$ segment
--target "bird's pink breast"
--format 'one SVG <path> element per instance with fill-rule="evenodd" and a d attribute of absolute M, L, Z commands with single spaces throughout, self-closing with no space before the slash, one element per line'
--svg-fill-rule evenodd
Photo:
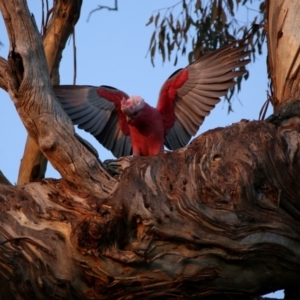
<path fill-rule="evenodd" d="M 155 155 L 156 154 L 163 150 L 164 144 L 164 128 L 162 118 L 159 112 L 155 109 L 147 104 L 146 103 L 143 109 L 142 109 L 137 118 L 132 119 L 129 125 L 131 140 L 133 148 L 133 155 L 136 156 L 140 155 L 143 156 Z"/>

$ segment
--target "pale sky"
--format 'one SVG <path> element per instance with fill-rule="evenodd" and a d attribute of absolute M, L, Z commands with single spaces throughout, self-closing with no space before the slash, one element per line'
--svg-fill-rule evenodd
<path fill-rule="evenodd" d="M 174 5 L 179 0 L 141 0 L 137 1 L 131 0 L 119 0 L 119 8 L 118 12 L 103 10 L 95 12 L 87 23 L 88 13 L 99 4 L 106 5 L 115 5 L 113 0 L 83 1 L 81 17 L 76 26 L 77 65 L 77 84 L 100 85 L 109 85 L 121 89 L 130 95 L 141 95 L 150 105 L 155 106 L 160 88 L 164 82 L 176 69 L 187 66 L 188 61 L 187 57 L 179 57 L 177 67 L 173 67 L 173 61 L 163 63 L 158 55 L 155 61 L 156 65 L 154 69 L 150 62 L 150 58 L 146 56 L 151 35 L 155 27 L 145 25 L 154 10 Z M 266 46 L 264 46 L 263 55 L 257 57 L 255 63 L 249 64 L 247 68 L 250 73 L 250 78 L 243 83 L 242 90 L 233 101 L 233 112 L 227 115 L 227 103 L 222 100 L 206 119 L 198 134 L 217 127 L 227 126 L 242 119 L 257 120 L 260 110 L 267 97 L 268 84 L 266 66 Z M 0 146 L 0 169 L 13 184 L 17 181 L 18 169 L 23 154 L 27 133 L 19 118 L 12 101 L 4 91 L 0 90 L 0 138 L 2 142 Z M 70 41 L 64 52 L 60 70 L 61 84 L 72 84 L 73 78 L 73 54 L 72 41 Z M 89 134 L 81 130 L 76 131 L 95 146 L 99 153 L 102 160 L 113 157 L 111 153 L 106 150 Z M 5 45 L 0 47 L 0 55 L 7 58 L 9 45 L 6 30 L 2 18 L 0 18 L 0 41 Z M 41 7 L 41 0 L 28 0 L 29 8 L 34 15 L 40 29 Z M 251 16 L 253 12 L 248 10 L 241 13 L 240 18 L 244 22 L 251 21 Z M 45 177 L 60 178 L 59 174 L 49 165 Z M 271 297 L 283 297 L 282 291 L 277 293 Z M 254 1 L 254 9 L 256 4 L 260 1 Z"/>

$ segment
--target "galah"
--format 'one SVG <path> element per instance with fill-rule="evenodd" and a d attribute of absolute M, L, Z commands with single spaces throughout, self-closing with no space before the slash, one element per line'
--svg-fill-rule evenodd
<path fill-rule="evenodd" d="M 229 88 L 235 85 L 235 78 L 247 73 L 243 67 L 251 61 L 245 58 L 250 54 L 246 50 L 247 46 L 245 41 L 236 41 L 201 57 L 186 67 L 175 72 L 164 83 L 160 91 L 156 108 L 149 105 L 139 96 L 129 96 L 122 91 L 108 86 L 89 86 L 63 85 L 54 87 L 55 93 L 64 110 L 78 127 L 90 133 L 105 147 L 117 157 L 133 154 L 135 156 L 155 155 L 164 149 L 164 145 L 169 149 L 174 150 L 187 145 L 190 140 L 197 132 L 204 119 L 221 99 L 219 97 L 226 95 Z"/>

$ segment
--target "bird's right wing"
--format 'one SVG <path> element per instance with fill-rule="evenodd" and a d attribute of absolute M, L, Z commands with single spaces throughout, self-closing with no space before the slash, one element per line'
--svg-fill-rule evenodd
<path fill-rule="evenodd" d="M 112 152 L 114 156 L 118 157 L 122 156 L 131 155 L 132 149 L 128 126 L 125 117 L 120 108 L 120 104 L 123 97 L 128 98 L 128 95 L 121 91 L 111 87 L 105 86 L 96 87 L 92 86 L 59 85 L 53 87 L 56 95 L 65 112 L 66 112 L 74 124 L 90 133 L 106 148 Z"/>
<path fill-rule="evenodd" d="M 221 48 L 203 56 L 185 68 L 174 73 L 163 85 L 160 92 L 157 107 L 163 118 L 165 129 L 165 145 L 170 149 L 174 150 L 184 146 L 189 142 L 190 138 L 196 134 L 205 118 L 220 100 L 220 96 L 225 96 L 229 88 L 235 85 L 235 78 L 243 75 L 247 72 L 243 67 L 251 61 L 245 58 L 249 56 L 250 52 L 246 50 L 247 44 L 245 40 L 233 42 Z"/>

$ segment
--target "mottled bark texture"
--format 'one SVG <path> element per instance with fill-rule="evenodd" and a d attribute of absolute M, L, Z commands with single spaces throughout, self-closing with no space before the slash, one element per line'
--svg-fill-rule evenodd
<path fill-rule="evenodd" d="M 5 299 L 195 299 L 206 297 L 217 299 L 256 299 L 257 295 L 285 288 L 292 298 L 300 280 L 300 238 L 299 169 L 300 113 L 298 101 L 289 102 L 286 109 L 281 105 L 276 114 L 266 122 L 241 122 L 228 127 L 212 130 L 197 138 L 187 147 L 172 153 L 162 153 L 156 156 L 134 158 L 118 180 L 109 176 L 95 158 L 75 138 L 72 124 L 56 102 L 51 86 L 43 45 L 23 0 L 0 1 L 0 8 L 6 23 L 12 46 L 8 62 L 0 59 L 0 84 L 7 83 L 7 89 L 29 134 L 62 177 L 61 181 L 45 180 L 20 186 L 0 185 L 0 298 Z M 291 0 L 277 0 L 278 6 L 282 2 L 295 3 Z M 276 22 L 269 16 L 269 26 Z M 24 23 L 29 30 L 24 31 Z"/>
<path fill-rule="evenodd" d="M 74 31 L 75 25 L 79 19 L 82 0 L 68 0 L 66 1 L 58 0 L 53 2 L 53 7 L 51 13 L 49 22 L 45 26 L 43 36 L 43 44 L 48 68 L 52 84 L 59 84 L 59 67 L 62 56 L 62 53 L 68 39 Z M 41 151 L 39 145 L 28 135 L 22 160 L 20 166 L 17 184 L 21 185 L 30 182 L 44 178 L 47 164 L 47 160 Z M 23 30 L 27 30 L 25 27 Z"/>
<path fill-rule="evenodd" d="M 263 122 L 241 122 L 226 128 L 221 128 L 210 131 L 198 138 L 187 148 L 179 151 L 146 158 L 140 157 L 135 159 L 122 175 L 117 189 L 107 199 L 92 195 L 81 197 L 73 193 L 60 181 L 49 180 L 20 187 L 1 186 L 0 235 L 1 246 L 0 257 L 0 282 L 10 282 L 0 289 L 15 293 L 28 300 L 34 293 L 38 299 L 47 299 L 45 291 L 54 298 L 71 299 L 139 299 L 161 297 L 190 299 L 215 294 L 258 295 L 278 289 L 297 286 L 300 279 L 300 235 L 299 200 L 300 188 L 298 183 L 300 122 L 294 120 L 281 127 Z"/>

